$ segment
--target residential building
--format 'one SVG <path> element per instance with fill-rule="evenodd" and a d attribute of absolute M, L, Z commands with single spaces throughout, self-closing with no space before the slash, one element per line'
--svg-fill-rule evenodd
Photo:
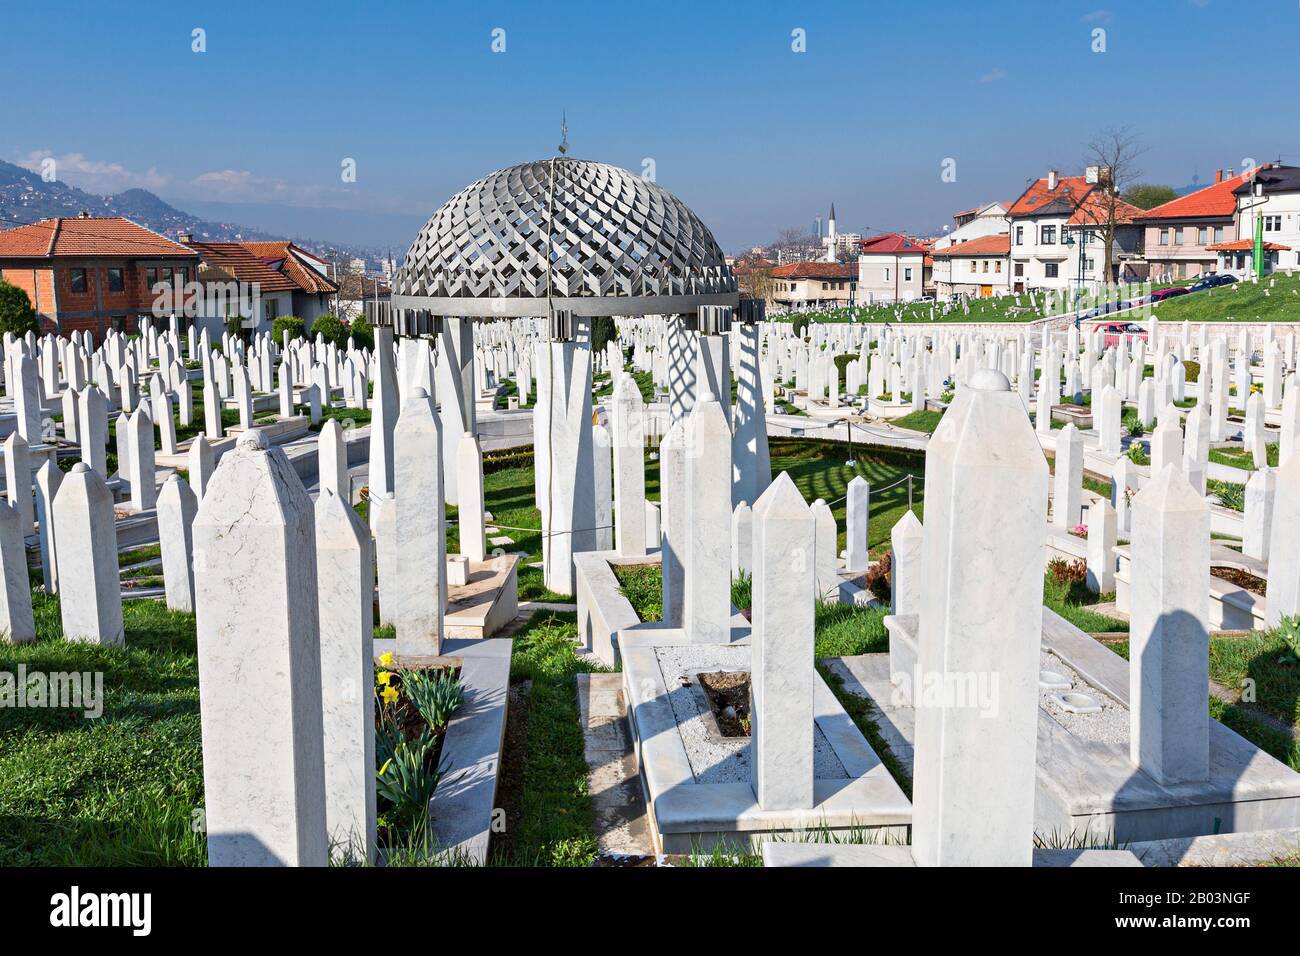
<path fill-rule="evenodd" d="M 1096 287 L 1115 281 L 1131 281 L 1146 277 L 1146 263 L 1141 259 L 1142 231 L 1135 219 L 1146 212 L 1110 194 L 1105 170 L 1090 166 L 1084 176 L 1062 177 L 1054 170 L 1034 182 L 1008 207 L 1007 218 L 1010 228 L 1011 292 L 1041 289 L 1063 290 Z M 1105 261 L 1105 245 L 1102 227 L 1107 223 L 1112 204 L 1115 212 L 1115 235 L 1109 263 Z"/>
<path fill-rule="evenodd" d="M 933 264 L 928 246 L 921 241 L 896 233 L 889 233 L 861 240 L 858 245 L 858 283 L 856 303 L 862 305 L 910 301 L 922 297 L 933 290 L 930 272 Z"/>
<path fill-rule="evenodd" d="M 76 330 L 90 331 L 99 342 L 110 328 L 133 333 L 139 317 L 170 315 L 174 299 L 183 305 L 184 287 L 195 279 L 199 255 L 189 248 L 122 217 L 96 218 L 85 216 L 47 219 L 0 232 L 0 276 L 27 292 L 44 331 L 67 335 Z M 159 304 L 165 286 L 167 291 L 166 304 Z"/>
<path fill-rule="evenodd" d="M 1148 210 L 1136 219 L 1144 231 L 1144 254 L 1151 278 L 1156 281 L 1173 281 L 1193 278 L 1219 270 L 1217 249 L 1238 239 L 1236 215 L 1238 202 L 1235 190 L 1249 179 L 1249 173 L 1236 174 L 1229 168 L 1227 175 L 1218 169 L 1212 184 Z"/>
<path fill-rule="evenodd" d="M 1007 293 L 1010 289 L 1010 238 L 1007 233 L 985 235 L 943 248 L 936 248 L 933 253 L 933 277 L 936 295 L 943 297 L 957 295 L 986 298 Z"/>
<path fill-rule="evenodd" d="M 289 243 L 209 242 L 190 242 L 186 244 L 202 258 L 198 279 L 205 293 L 196 320 L 212 334 L 218 334 L 230 317 L 239 316 L 244 328 L 252 332 L 270 331 L 276 318 L 285 315 L 293 315 L 303 319 L 307 330 L 320 315 L 331 311 L 339 287 L 313 264 L 313 257 Z"/>
<path fill-rule="evenodd" d="M 851 263 L 819 262 L 786 263 L 771 270 L 771 300 L 776 307 L 790 309 L 815 308 L 834 308 L 849 305 L 851 301 L 854 267 Z"/>
<path fill-rule="evenodd" d="M 1244 277 L 1254 274 L 1253 252 L 1257 221 L 1261 226 L 1264 256 L 1263 275 L 1278 270 L 1290 272 L 1300 268 L 1300 167 L 1272 165 L 1251 170 L 1247 179 L 1232 191 L 1236 200 L 1237 235 L 1234 241 L 1216 244 L 1209 249 L 1216 254 L 1218 270 Z"/>
<path fill-rule="evenodd" d="M 1001 202 L 992 202 L 953 214 L 954 226 L 949 232 L 935 240 L 933 249 L 938 250 L 954 245 L 990 235 L 1007 234 L 1009 227 L 1006 217 L 1008 206 Z"/>

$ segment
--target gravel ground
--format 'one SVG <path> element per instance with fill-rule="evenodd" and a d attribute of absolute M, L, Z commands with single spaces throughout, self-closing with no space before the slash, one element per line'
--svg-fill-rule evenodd
<path fill-rule="evenodd" d="M 749 670 L 750 649 L 746 646 L 706 645 L 657 647 L 656 656 L 669 694 L 669 698 L 696 782 L 706 784 L 749 782 L 752 778 L 749 738 L 714 738 L 709 735 L 705 721 L 701 717 L 704 707 L 700 696 L 694 688 L 682 686 L 680 678 L 689 672 L 704 670 Z M 844 779 L 848 776 L 820 729 L 814 729 L 814 774 L 819 779 Z"/>
<path fill-rule="evenodd" d="M 1052 695 L 1060 691 L 1040 690 L 1040 706 L 1055 720 L 1068 731 L 1082 740 L 1127 746 L 1130 732 L 1129 711 L 1106 694 L 1090 686 L 1059 658 L 1052 654 L 1044 652 L 1040 656 L 1040 669 L 1064 675 L 1070 680 L 1073 691 L 1086 693 L 1095 698 L 1102 708 L 1101 713 L 1087 714 L 1077 714 L 1069 712 L 1052 700 Z"/>

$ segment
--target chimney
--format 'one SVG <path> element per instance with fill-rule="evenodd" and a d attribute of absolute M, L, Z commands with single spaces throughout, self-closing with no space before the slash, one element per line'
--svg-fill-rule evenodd
<path fill-rule="evenodd" d="M 1223 170 L 1218 168 L 1215 172 L 1214 184 L 1220 184 L 1223 180 Z"/>
<path fill-rule="evenodd" d="M 1226 172 L 1226 177 L 1230 179 L 1235 176 L 1235 171 L 1233 167 L 1229 167 Z"/>
<path fill-rule="evenodd" d="M 188 233 L 181 233 L 178 237 L 178 242 L 187 245 L 193 243 L 193 238 L 192 234 L 187 232 Z"/>
<path fill-rule="evenodd" d="M 1049 169 L 1047 177 L 1047 187 L 1049 192 L 1056 190 L 1058 182 L 1058 175 L 1056 169 Z"/>
<path fill-rule="evenodd" d="M 87 210 L 83 210 L 78 213 L 77 218 L 85 220 L 91 218 L 90 212 Z"/>

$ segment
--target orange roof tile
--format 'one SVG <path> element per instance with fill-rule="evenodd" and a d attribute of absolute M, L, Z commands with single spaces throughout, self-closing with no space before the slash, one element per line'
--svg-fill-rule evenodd
<path fill-rule="evenodd" d="M 906 236 L 896 233 L 889 233 L 857 241 L 861 254 L 889 254 L 912 253 L 918 254 L 926 252 L 926 247 L 921 243 Z"/>
<path fill-rule="evenodd" d="M 1089 184 L 1084 176 L 1058 177 L 1055 190 L 1049 190 L 1047 177 L 1041 178 L 1030 185 L 1008 208 L 1007 216 L 1026 216 L 1039 214 L 1044 207 L 1056 202 L 1066 202 L 1072 208 L 1078 205 L 1083 196 L 1095 188 L 1094 184 Z"/>
<path fill-rule="evenodd" d="M 798 279 L 847 279 L 852 278 L 854 271 L 853 265 L 848 263 L 816 262 L 807 262 L 791 263 L 774 268 L 770 274 L 775 278 Z"/>
<path fill-rule="evenodd" d="M 1253 239 L 1242 239 L 1206 246 L 1207 250 L 1214 251 L 1252 251 L 1254 247 Z M 1290 251 L 1291 247 L 1284 245 L 1265 241 L 1262 248 L 1266 251 Z"/>
<path fill-rule="evenodd" d="M 196 254 L 188 248 L 122 217 L 98 218 L 77 218 L 45 219 L 0 233 L 0 257 L 18 258 L 89 257 L 128 257 L 145 258 L 168 257 L 192 257 Z"/>
<path fill-rule="evenodd" d="M 1112 194 L 1107 194 L 1095 189 L 1083 199 L 1067 221 L 1068 225 L 1082 226 L 1109 223 L 1111 216 L 1110 202 Z M 1113 200 L 1114 204 L 1114 222 L 1121 224 L 1128 224 L 1143 215 L 1145 211 L 1115 196 Z"/>
<path fill-rule="evenodd" d="M 997 256 L 1009 254 L 1010 246 L 1010 234 L 994 234 L 976 238 L 941 249 L 934 251 L 933 256 L 938 257 L 969 256 L 976 255 Z"/>
<path fill-rule="evenodd" d="M 1232 191 L 1249 179 L 1251 174 L 1245 172 L 1177 198 L 1144 212 L 1140 218 L 1153 220 L 1162 219 L 1212 217 L 1232 217 L 1237 207 L 1237 199 Z"/>
<path fill-rule="evenodd" d="M 240 242 L 192 242 L 189 246 L 202 256 L 203 261 L 242 282 L 259 284 L 261 292 L 294 291 L 299 288 L 292 279 L 274 269 Z"/>
<path fill-rule="evenodd" d="M 317 259 L 288 241 L 241 242 L 241 244 L 278 271 L 287 276 L 305 292 L 332 294 L 338 291 L 338 285 L 304 260 L 308 258 Z"/>

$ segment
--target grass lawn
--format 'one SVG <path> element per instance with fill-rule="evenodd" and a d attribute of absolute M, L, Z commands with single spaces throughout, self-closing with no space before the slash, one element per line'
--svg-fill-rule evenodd
<path fill-rule="evenodd" d="M 1049 571 L 1044 574 L 1043 603 L 1049 608 L 1083 631 L 1090 633 L 1127 632 L 1130 626 L 1127 621 L 1102 614 L 1092 610 L 1091 606 L 1100 603 L 1114 602 L 1114 594 L 1097 595 L 1090 592 L 1082 581 L 1075 581 L 1068 584 L 1057 580 L 1053 572 Z"/>
<path fill-rule="evenodd" d="M 1207 699 L 1210 715 L 1294 770 L 1300 771 L 1300 742 L 1294 734 L 1260 720 L 1251 710 L 1256 707 L 1300 730 L 1300 660 L 1285 644 L 1277 631 L 1255 633 L 1246 638 L 1212 637 L 1210 641 L 1209 662 L 1211 679 L 1233 691 L 1242 692 L 1247 678 L 1254 681 L 1255 702 L 1230 704 L 1212 696 Z M 1125 641 L 1106 645 L 1125 659 L 1129 659 L 1129 643 Z"/>
<path fill-rule="evenodd" d="M 888 547 L 890 530 L 908 508 L 908 489 L 906 481 L 898 482 L 910 474 L 921 480 L 913 481 L 913 502 L 917 517 L 923 519 L 924 453 L 853 445 L 851 465 L 848 443 L 794 438 L 769 438 L 772 475 L 787 471 L 808 503 L 820 498 L 830 504 L 839 529 L 837 537 L 837 553 L 845 547 L 846 494 L 849 481 L 861 474 L 872 486 L 870 505 L 869 545 L 873 555 Z M 887 490 L 879 490 L 889 485 L 895 485 Z"/>
<path fill-rule="evenodd" d="M 1209 461 L 1214 462 L 1248 471 L 1256 471 L 1253 456 L 1247 449 L 1211 449 L 1208 454 Z M 1268 443 L 1266 447 L 1267 463 L 1270 467 L 1277 467 L 1279 459 L 1279 443 Z"/>
<path fill-rule="evenodd" d="M 1289 276 L 1279 274 L 1263 278 L 1258 284 L 1246 281 L 1165 300 L 1154 307 L 1154 315 L 1162 322 L 1223 322 L 1232 321 L 1255 322 L 1272 321 L 1291 322 L 1300 321 L 1300 273 Z"/>
<path fill-rule="evenodd" d="M 892 424 L 897 427 L 927 433 L 934 433 L 944 413 L 940 411 L 922 410 L 912 412 L 900 418 L 893 420 Z"/>
<path fill-rule="evenodd" d="M 507 836 L 494 844 L 494 863 L 505 865 L 546 866 L 589 866 L 597 854 L 595 828 L 587 785 L 587 769 L 577 703 L 576 674 L 599 669 L 575 655 L 576 615 L 545 612 L 533 615 L 527 626 L 515 635 L 510 680 L 525 702 L 518 711 L 512 707 L 510 719 L 522 718 L 524 749 L 506 747 L 502 756 L 502 787 L 517 798 L 516 819 L 507 814 Z"/>
<path fill-rule="evenodd" d="M 0 865 L 204 865 L 207 847 L 200 828 L 193 825 L 202 806 L 202 762 L 194 616 L 169 611 L 153 600 L 124 603 L 125 649 L 62 640 L 57 598 L 38 593 L 32 597 L 39 639 L 27 645 L 0 644 L 0 669 L 12 672 L 22 663 L 29 673 L 103 673 L 103 716 L 88 720 L 80 709 L 6 708 L 0 739 Z"/>

